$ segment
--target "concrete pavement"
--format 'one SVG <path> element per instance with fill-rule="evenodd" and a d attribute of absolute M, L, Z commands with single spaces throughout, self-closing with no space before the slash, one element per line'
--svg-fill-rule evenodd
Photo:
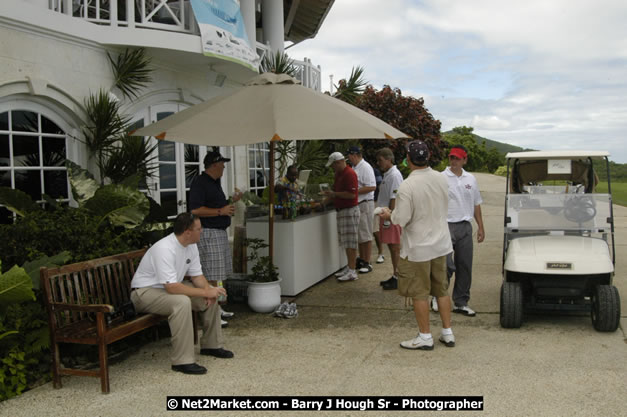
<path fill-rule="evenodd" d="M 13 416 L 53 415 L 57 416 L 140 416 L 172 415 L 166 409 L 166 396 L 171 395 L 386 395 L 416 396 L 439 395 L 481 395 L 485 401 L 483 416 L 596 416 L 627 415 L 624 397 L 627 390 L 627 349 L 625 331 L 627 307 L 627 208 L 616 206 L 617 271 L 615 282 L 622 297 L 622 317 L 620 329 L 613 333 L 598 333 L 592 327 L 589 316 L 541 315 L 526 316 L 521 329 L 502 329 L 499 324 L 499 294 L 501 278 L 504 178 L 477 174 L 484 200 L 483 212 L 487 235 L 485 243 L 475 246 L 475 261 L 471 305 L 479 314 L 473 318 L 453 314 L 453 328 L 457 341 L 455 349 L 436 343 L 434 351 L 410 351 L 399 348 L 399 342 L 414 337 L 418 331 L 413 313 L 395 291 L 382 291 L 378 282 L 389 277 L 391 270 L 389 259 L 355 282 L 339 283 L 331 277 L 294 298 L 299 310 L 299 318 L 287 320 L 250 312 L 245 305 L 232 305 L 236 315 L 225 330 L 226 348 L 235 351 L 235 358 L 230 360 L 201 357 L 198 362 L 210 369 L 206 376 L 188 376 L 170 371 L 168 338 L 145 345 L 137 352 L 111 366 L 111 394 L 101 395 L 99 379 L 83 377 L 63 377 L 63 389 L 54 390 L 50 383 L 0 404 L 0 415 Z M 351 416 L 356 415 L 408 415 L 408 412 L 384 412 L 337 411 L 333 412 L 299 412 L 299 415 Z M 193 415 L 248 416 L 293 415 L 289 412 L 226 412 L 197 412 Z M 439 317 L 432 313 L 432 333 L 437 338 L 441 327 Z M 420 415 L 440 414 L 421 411 Z"/>

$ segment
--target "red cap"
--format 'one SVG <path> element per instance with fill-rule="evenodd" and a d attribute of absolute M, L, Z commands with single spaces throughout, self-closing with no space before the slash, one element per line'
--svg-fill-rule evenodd
<path fill-rule="evenodd" d="M 459 148 L 452 148 L 450 151 L 449 156 L 454 156 L 460 159 L 463 159 L 467 157 L 467 154 L 463 149 Z"/>

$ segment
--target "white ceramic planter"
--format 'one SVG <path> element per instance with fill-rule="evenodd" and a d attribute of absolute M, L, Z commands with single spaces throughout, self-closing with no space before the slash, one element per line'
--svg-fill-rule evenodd
<path fill-rule="evenodd" d="M 271 282 L 248 282 L 248 305 L 254 312 L 265 313 L 273 312 L 281 303 L 281 289 L 280 284 L 281 280 L 279 277 L 279 280 Z"/>

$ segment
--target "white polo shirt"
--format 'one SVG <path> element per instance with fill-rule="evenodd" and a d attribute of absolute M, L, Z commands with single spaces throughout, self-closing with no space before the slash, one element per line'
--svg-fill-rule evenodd
<path fill-rule="evenodd" d="M 458 177 L 448 166 L 442 173 L 448 181 L 448 193 L 449 199 L 447 221 L 453 223 L 464 221 L 471 221 L 474 216 L 475 206 L 480 205 L 482 200 L 476 178 L 471 174 L 462 169 L 462 175 Z"/>
<path fill-rule="evenodd" d="M 400 185 L 403 181 L 403 177 L 401 172 L 398 169 L 396 165 L 394 165 L 384 173 L 382 181 L 379 186 L 379 192 L 377 202 L 377 207 L 389 207 L 390 200 L 396 198 L 396 193 Z"/>
<path fill-rule="evenodd" d="M 352 169 L 356 172 L 358 179 L 358 188 L 367 187 L 376 187 L 376 181 L 373 168 L 369 163 L 363 159 Z M 360 202 L 374 199 L 374 191 L 358 195 L 358 202 Z"/>
<path fill-rule="evenodd" d="M 198 249 L 196 244 L 191 244 L 185 247 L 181 245 L 173 232 L 150 247 L 142 259 L 137 269 L 131 282 L 131 288 L 142 288 L 146 287 L 159 288 L 164 288 L 164 284 L 179 283 L 183 281 L 185 275 L 196 276 L 202 275 L 202 270 L 200 262 Z"/>
<path fill-rule="evenodd" d="M 447 183 L 440 173 L 429 168 L 413 171 L 399 187 L 396 198 L 396 206 L 392 213 L 391 219 L 392 223 L 400 225 L 402 228 L 400 257 L 413 262 L 425 262 L 451 253 L 453 249 L 446 215 L 448 203 Z"/>

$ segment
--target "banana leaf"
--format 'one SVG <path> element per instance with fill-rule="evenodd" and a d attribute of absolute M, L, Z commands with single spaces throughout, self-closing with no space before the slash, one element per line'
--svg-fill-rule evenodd
<path fill-rule="evenodd" d="M 69 251 L 64 251 L 60 253 L 51 257 L 45 256 L 39 258 L 33 261 L 27 262 L 22 266 L 26 272 L 30 277 L 32 281 L 32 288 L 36 290 L 40 290 L 40 268 L 45 266 L 48 267 L 54 267 L 59 266 L 64 264 L 72 257 Z"/>
<path fill-rule="evenodd" d="M 8 187 L 0 187 L 0 204 L 4 205 L 6 208 L 24 218 L 26 212 L 39 209 L 39 206 L 35 204 L 30 196 L 26 193 L 22 191 Z"/>
<path fill-rule="evenodd" d="M 107 218 L 114 226 L 122 226 L 126 228 L 134 228 L 140 225 L 148 214 L 150 209 L 150 205 L 146 196 L 142 193 L 129 187 L 118 184 L 111 184 L 102 187 L 97 190 L 93 197 L 85 202 L 85 207 L 96 215 L 101 217 L 99 224 Z"/>
<path fill-rule="evenodd" d="M 35 300 L 35 295 L 32 290 L 32 282 L 30 277 L 23 268 L 16 265 L 14 265 L 10 270 L 3 274 L 0 274 L 0 306 L 6 306 L 9 304 L 17 303 L 28 300 Z"/>
<path fill-rule="evenodd" d="M 91 173 L 71 161 L 66 160 L 66 165 L 68 172 L 68 177 L 71 187 L 72 194 L 75 200 L 79 205 L 83 205 L 88 200 L 93 197 L 100 186 Z"/>

